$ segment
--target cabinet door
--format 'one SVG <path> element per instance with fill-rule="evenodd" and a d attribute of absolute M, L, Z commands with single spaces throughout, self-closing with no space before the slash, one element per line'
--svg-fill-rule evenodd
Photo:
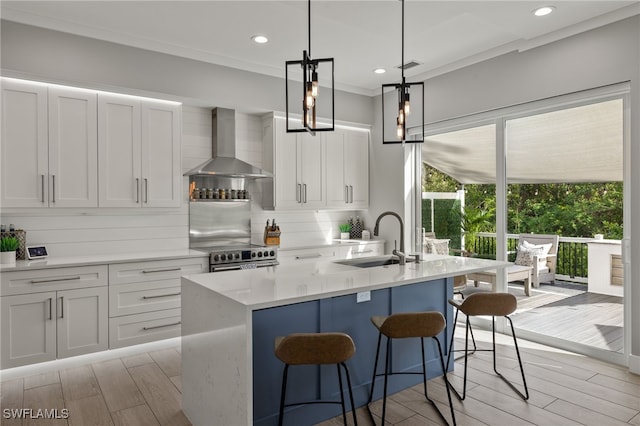
<path fill-rule="evenodd" d="M 28 364 L 52 360 L 56 358 L 56 292 L 51 292 L 1 297 L 0 303 L 0 338 L 2 342 L 0 353 L 0 368 L 4 369 Z"/>
<path fill-rule="evenodd" d="M 325 206 L 325 197 L 324 168 L 325 157 L 323 154 L 323 146 L 321 137 L 318 135 L 314 136 L 304 133 L 298 134 L 298 144 L 300 167 L 300 180 L 302 184 L 302 189 L 301 194 L 303 207 L 310 209 L 320 208 Z"/>
<path fill-rule="evenodd" d="M 138 100 L 112 95 L 98 94 L 98 121 L 99 207 L 133 207 L 140 206 L 142 201 L 141 186 L 141 147 L 140 104 Z"/>
<path fill-rule="evenodd" d="M 57 292 L 58 317 L 57 324 L 57 348 L 58 358 L 61 358 L 94 352 L 108 349 L 108 287 L 100 287 L 61 291 Z"/>
<path fill-rule="evenodd" d="M 275 208 L 280 209 L 297 209 L 301 207 L 301 195 L 302 185 L 298 170 L 299 168 L 297 144 L 297 133 L 286 133 L 285 124 L 284 120 L 276 120 L 276 124 L 274 154 L 275 158 L 274 181 L 275 188 L 274 203 Z"/>
<path fill-rule="evenodd" d="M 141 111 L 142 163 L 141 167 L 142 173 L 142 207 L 179 207 L 181 202 L 181 176 L 180 169 L 181 165 L 180 144 L 181 133 L 180 126 L 180 106 L 176 105 L 160 103 L 145 103 L 141 104 Z"/>
<path fill-rule="evenodd" d="M 326 166 L 326 201 L 327 207 L 344 208 L 348 206 L 349 188 L 345 180 L 345 134 L 338 130 L 325 134 Z"/>
<path fill-rule="evenodd" d="M 95 92 L 57 88 L 50 88 L 48 100 L 49 110 L 49 206 L 54 207 L 97 207 L 98 201 L 97 172 L 97 96 Z"/>
<path fill-rule="evenodd" d="M 1 166 L 0 195 L 3 207 L 46 207 L 48 203 L 47 183 L 48 175 L 47 107 L 47 90 L 46 86 L 2 80 L 2 110 L 0 162 Z"/>
<path fill-rule="evenodd" d="M 369 136 L 368 132 L 351 130 L 347 134 L 347 139 L 345 145 L 345 159 L 344 163 L 345 175 L 345 183 L 348 187 L 348 205 L 352 208 L 368 208 L 369 204 Z"/>

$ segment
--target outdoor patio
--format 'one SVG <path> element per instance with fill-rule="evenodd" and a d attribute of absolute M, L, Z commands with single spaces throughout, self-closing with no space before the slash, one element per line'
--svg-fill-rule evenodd
<path fill-rule="evenodd" d="M 587 285 L 556 280 L 553 285 L 543 284 L 538 288 L 532 288 L 532 293 L 530 297 L 525 296 L 522 282 L 509 282 L 509 291 L 518 298 L 518 310 L 511 316 L 516 328 L 538 333 L 615 352 L 623 352 L 623 298 L 587 292 Z M 479 291 L 491 291 L 490 284 L 480 282 L 476 289 L 472 281 L 468 281 L 467 287 L 463 292 L 466 296 Z"/>

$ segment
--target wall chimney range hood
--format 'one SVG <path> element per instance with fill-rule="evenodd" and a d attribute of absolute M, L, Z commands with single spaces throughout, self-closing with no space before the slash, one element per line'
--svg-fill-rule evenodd
<path fill-rule="evenodd" d="M 235 178 L 249 178 L 253 179 L 262 178 L 273 177 L 273 174 L 252 165 L 236 158 L 236 145 L 235 110 L 220 108 L 216 108 L 212 110 L 212 138 L 213 158 L 200 165 L 184 174 L 186 176 L 205 176 Z"/>

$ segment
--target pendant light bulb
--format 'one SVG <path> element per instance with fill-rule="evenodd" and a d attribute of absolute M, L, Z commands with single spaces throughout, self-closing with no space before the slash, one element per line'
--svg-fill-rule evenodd
<path fill-rule="evenodd" d="M 318 74 L 316 70 L 314 69 L 312 73 L 311 83 L 312 87 L 312 97 L 317 98 L 319 90 L 318 78 Z"/>
<path fill-rule="evenodd" d="M 398 122 L 397 131 L 397 138 L 401 140 L 404 138 L 404 132 L 403 125 L 399 123 Z"/>
<path fill-rule="evenodd" d="M 410 95 L 408 89 L 408 87 L 405 87 L 404 99 L 404 103 L 403 107 L 405 115 L 409 115 L 411 112 L 410 99 Z"/>
<path fill-rule="evenodd" d="M 315 98 L 313 95 L 313 84 L 314 83 L 311 82 L 307 83 L 307 87 L 305 99 L 306 105 L 306 109 L 310 109 L 314 107 L 315 103 Z"/>
<path fill-rule="evenodd" d="M 398 113 L 397 122 L 400 125 L 404 124 L 405 114 L 403 109 L 401 108 L 400 108 Z"/>

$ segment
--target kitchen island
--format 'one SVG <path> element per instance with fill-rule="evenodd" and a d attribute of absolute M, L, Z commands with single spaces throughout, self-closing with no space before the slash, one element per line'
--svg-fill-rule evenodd
<path fill-rule="evenodd" d="M 436 310 L 442 312 L 447 320 L 447 332 L 438 336 L 446 349 L 451 335 L 452 313 L 447 301 L 452 295 L 452 276 L 505 267 L 507 262 L 429 254 L 418 263 L 396 264 L 363 268 L 332 262 L 324 262 L 185 276 L 182 280 L 182 383 L 183 411 L 194 425 L 226 425 L 276 424 L 281 381 L 282 365 L 273 355 L 274 337 L 296 332 L 342 331 L 352 336 L 356 345 L 356 355 L 347 362 L 351 371 L 356 407 L 366 402 L 370 385 L 378 333 L 368 319 L 373 315 L 387 315 L 391 313 L 424 310 Z M 332 397 L 337 395 L 337 380 L 334 366 L 300 366 L 291 371 L 288 394 L 294 398 Z M 339 414 L 339 406 L 315 405 L 290 410 L 287 414 L 288 424 L 311 424 Z M 420 364 L 419 340 L 394 342 L 392 355 L 394 370 L 410 370 Z M 390 382 L 390 392 L 395 392 L 419 382 L 421 376 L 403 375 Z M 432 345 L 426 344 L 429 377 L 442 374 Z"/>

